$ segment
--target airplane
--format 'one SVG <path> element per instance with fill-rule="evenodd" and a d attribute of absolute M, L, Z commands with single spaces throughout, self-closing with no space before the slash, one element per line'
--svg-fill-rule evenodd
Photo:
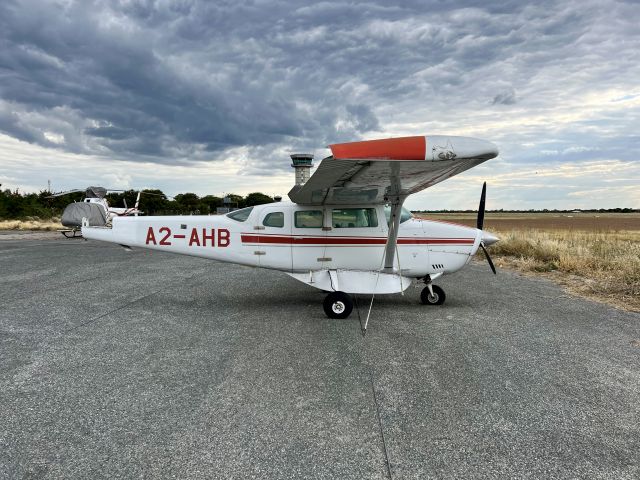
<path fill-rule="evenodd" d="M 78 192 L 85 192 L 85 197 L 82 202 L 75 202 L 68 205 L 63 212 L 61 223 L 68 228 L 59 230 L 66 238 L 76 238 L 81 229 L 83 218 L 87 218 L 90 224 L 103 226 L 110 223 L 114 217 L 120 216 L 140 215 L 144 213 L 138 208 L 141 194 L 151 194 L 153 193 L 139 191 L 136 200 L 134 207 L 128 207 L 124 199 L 124 208 L 120 207 L 111 207 L 105 197 L 108 192 L 123 192 L 126 190 L 119 190 L 109 189 L 102 187 L 91 186 L 84 189 L 77 189 L 56 193 L 46 197 L 50 199 Z"/>
<path fill-rule="evenodd" d="M 344 319 L 351 314 L 354 304 L 352 294 L 367 294 L 374 295 L 402 293 L 416 280 L 425 284 L 420 296 L 422 304 L 442 305 L 446 297 L 444 290 L 432 282 L 446 274 L 453 273 L 468 264 L 478 249 L 482 249 L 494 274 L 496 270 L 485 248 L 499 239 L 483 229 L 486 182 L 483 186 L 476 228 L 445 222 L 415 218 L 402 204 L 409 195 L 425 189 L 497 156 L 498 148 L 488 141 L 458 136 L 415 136 L 334 144 L 329 146 L 333 155 L 323 159 L 314 173 L 308 179 L 303 175 L 289 193 L 290 202 L 278 202 L 240 209 L 221 216 L 174 216 L 114 217 L 110 226 L 90 226 L 85 218 L 82 223 L 82 235 L 87 239 L 116 243 L 128 250 L 138 247 L 281 271 L 303 283 L 327 292 L 322 307 L 329 318 Z"/>

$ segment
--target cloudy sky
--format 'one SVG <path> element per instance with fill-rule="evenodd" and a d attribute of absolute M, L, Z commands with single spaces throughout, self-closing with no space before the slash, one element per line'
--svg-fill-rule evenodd
<path fill-rule="evenodd" d="M 313 152 L 318 160 L 327 155 L 326 145 L 342 141 L 422 134 L 470 135 L 493 141 L 501 150 L 499 158 L 410 198 L 410 208 L 475 208 L 483 179 L 489 183 L 488 208 L 640 207 L 640 6 L 637 1 L 576 0 L 527 3 L 515 0 L 366 2 L 237 1 L 159 0 L 79 1 L 3 0 L 0 4 L 0 184 L 38 192 L 51 180 L 54 191 L 97 184 L 115 188 L 160 188 L 169 194 L 191 191 L 201 194 L 261 192 L 286 195 L 293 181 L 288 153 Z"/>

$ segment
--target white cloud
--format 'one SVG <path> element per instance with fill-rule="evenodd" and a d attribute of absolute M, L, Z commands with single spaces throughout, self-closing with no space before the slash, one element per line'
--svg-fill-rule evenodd
<path fill-rule="evenodd" d="M 283 194 L 291 187 L 288 152 L 311 151 L 320 159 L 327 144 L 358 139 L 417 134 L 452 134 L 478 136 L 498 143 L 502 157 L 411 200 L 414 205 L 428 198 L 444 209 L 476 204 L 478 177 L 486 177 L 496 189 L 494 200 L 504 207 L 555 203 L 559 207 L 596 201 L 576 192 L 596 191 L 598 183 L 637 175 L 640 118 L 638 9 L 633 2 L 612 1 L 522 2 L 421 2 L 349 4 L 324 0 L 308 6 L 282 0 L 250 3 L 188 2 L 57 2 L 26 0 L 0 3 L 1 76 L 0 105 L 0 178 L 36 190 L 51 176 L 72 187 L 107 182 L 160 187 L 172 194 L 189 190 L 204 194 L 233 190 L 241 194 L 254 190 Z M 637 196 L 628 188 L 607 190 L 606 202 L 638 206 Z M 531 192 L 537 189 L 547 192 L 543 198 Z"/>

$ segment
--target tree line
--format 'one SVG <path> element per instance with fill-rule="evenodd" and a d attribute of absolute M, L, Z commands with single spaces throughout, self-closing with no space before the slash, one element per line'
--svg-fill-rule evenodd
<path fill-rule="evenodd" d="M 216 213 L 218 207 L 240 208 L 273 202 L 274 198 L 259 192 L 254 192 L 244 196 L 233 194 L 226 195 L 227 202 L 221 197 L 213 195 L 199 196 L 194 193 L 182 193 L 170 198 L 159 189 L 147 189 L 142 191 L 139 207 L 146 215 L 182 215 L 195 214 L 206 215 Z M 45 190 L 35 193 L 22 193 L 17 190 L 0 189 L 0 219 L 23 219 L 27 217 L 37 217 L 43 219 L 61 216 L 64 209 L 70 203 L 82 201 L 85 196 L 84 192 L 77 192 L 52 198 L 46 198 L 53 194 Z M 138 193 L 137 189 L 121 192 L 110 192 L 105 197 L 111 207 L 134 207 Z"/>
<path fill-rule="evenodd" d="M 223 197 L 208 195 L 201 197 L 194 193 L 182 193 L 170 198 L 159 189 L 144 189 L 142 194 L 139 207 L 146 215 L 184 215 L 195 214 L 206 215 L 216 213 L 218 207 L 228 206 L 234 208 L 240 208 L 274 202 L 274 198 L 259 192 L 254 192 L 244 196 L 233 194 L 226 195 L 227 203 L 225 203 Z M 64 209 L 69 203 L 81 201 L 86 197 L 83 191 L 52 198 L 48 198 L 52 193 L 45 190 L 38 193 L 22 193 L 17 190 L 2 189 L 0 184 L 0 219 L 23 219 L 27 217 L 37 217 L 43 219 L 61 216 Z M 137 189 L 121 192 L 112 192 L 105 195 L 109 205 L 115 207 L 134 207 L 138 193 Z M 507 210 L 499 209 L 486 212 L 522 213 L 537 212 L 569 213 L 577 210 L 547 210 Z M 639 211 L 631 208 L 614 208 L 610 209 L 580 209 L 581 212 L 629 213 Z M 423 210 L 415 213 L 475 213 L 475 210 Z"/>

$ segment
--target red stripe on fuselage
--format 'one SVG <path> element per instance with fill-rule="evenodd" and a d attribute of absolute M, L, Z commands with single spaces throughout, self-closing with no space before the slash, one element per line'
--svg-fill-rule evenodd
<path fill-rule="evenodd" d="M 471 238 L 458 238 L 454 239 L 440 238 L 417 238 L 413 239 L 409 238 L 402 238 L 398 240 L 398 244 L 444 244 L 467 245 L 473 245 L 475 239 Z"/>
<path fill-rule="evenodd" d="M 255 234 L 241 234 L 242 243 L 275 244 L 311 245 L 385 245 L 387 241 L 387 237 L 325 237 L 303 236 L 293 236 L 266 234 L 257 235 Z M 398 244 L 405 245 L 437 244 L 438 245 L 473 245 L 475 238 L 434 238 L 406 237 L 398 239 Z"/>

